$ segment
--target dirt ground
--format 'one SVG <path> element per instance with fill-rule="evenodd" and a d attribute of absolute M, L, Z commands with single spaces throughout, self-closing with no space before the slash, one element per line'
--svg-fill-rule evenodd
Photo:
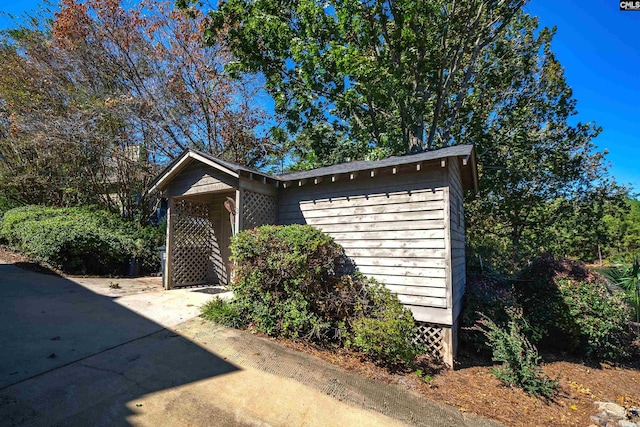
<path fill-rule="evenodd" d="M 41 265 L 32 261 L 23 255 L 12 251 L 4 247 L 0 246 L 0 262 L 3 262 L 16 265 L 17 267 L 31 271 L 43 274 L 49 274 L 60 275 L 60 272 L 50 268 Z"/>
<path fill-rule="evenodd" d="M 20 254 L 7 250 L 7 249 L 0 246 L 0 260 L 9 263 L 14 263 L 29 262 L 29 260 L 25 257 Z"/>
<path fill-rule="evenodd" d="M 640 360 L 635 360 L 623 366 L 612 366 L 605 364 L 589 366 L 577 360 L 555 360 L 550 354 L 544 359 L 550 361 L 542 367 L 551 378 L 559 377 L 560 389 L 557 397 L 551 401 L 531 397 L 519 389 L 506 387 L 490 373 L 490 361 L 479 357 L 461 354 L 455 370 L 431 367 L 424 370 L 431 373 L 432 380 L 424 383 L 414 373 L 391 372 L 355 355 L 342 351 L 329 351 L 306 344 L 278 340 L 283 344 L 302 351 L 306 351 L 347 369 L 369 377 L 393 383 L 401 384 L 430 399 L 454 406 L 463 412 L 468 412 L 496 420 L 508 426 L 568 426 L 585 427 L 593 423 L 589 417 L 596 414 L 595 401 L 612 401 L 624 406 L 640 406 Z"/>

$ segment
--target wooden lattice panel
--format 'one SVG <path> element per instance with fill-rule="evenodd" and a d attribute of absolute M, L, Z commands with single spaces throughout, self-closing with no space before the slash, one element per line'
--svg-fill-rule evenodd
<path fill-rule="evenodd" d="M 417 327 L 417 331 L 413 339 L 414 343 L 420 344 L 424 347 L 427 354 L 430 354 L 438 358 L 442 358 L 444 355 L 444 332 L 441 326 L 424 322 L 416 322 Z"/>
<path fill-rule="evenodd" d="M 215 241 L 212 224 L 210 218 L 210 207 L 206 203 L 192 202 L 177 199 L 172 207 L 172 220 L 173 246 L 171 254 L 171 280 L 172 286 L 185 286 L 210 283 L 216 280 L 216 275 L 211 259 Z"/>
<path fill-rule="evenodd" d="M 242 201 L 243 229 L 249 229 L 268 224 L 275 224 L 277 219 L 277 204 L 275 198 L 267 195 L 245 190 L 243 196 Z"/>

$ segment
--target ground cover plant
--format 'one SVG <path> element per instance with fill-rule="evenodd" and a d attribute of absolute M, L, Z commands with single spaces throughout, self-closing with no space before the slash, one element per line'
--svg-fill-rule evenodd
<path fill-rule="evenodd" d="M 367 279 L 355 272 L 344 256 L 342 248 L 328 235 L 308 225 L 286 226 L 264 226 L 238 233 L 231 242 L 232 257 L 235 264 L 233 288 L 235 298 L 229 302 L 215 300 L 204 307 L 203 313 L 205 317 L 232 327 L 251 327 L 270 336 L 290 338 L 314 343 L 327 348 L 349 347 L 383 363 L 394 365 L 410 364 L 418 350 L 412 342 L 414 322 L 410 313 L 383 285 Z"/>
<path fill-rule="evenodd" d="M 464 309 L 461 318 L 461 345 L 467 353 L 482 358 L 490 357 L 500 365 L 491 370 L 504 385 L 520 387 L 530 395 L 557 398 L 558 381 L 544 371 L 538 350 L 552 359 L 558 357 L 579 360 L 593 367 L 603 362 L 614 363 L 625 362 L 637 349 L 630 330 L 630 311 L 624 300 L 625 294 L 611 287 L 603 276 L 586 268 L 584 264 L 564 259 L 558 259 L 545 255 L 535 259 L 515 276 L 508 277 L 486 272 L 468 278 Z"/>
<path fill-rule="evenodd" d="M 131 259 L 138 259 L 142 272 L 157 271 L 159 261 L 156 249 L 162 242 L 164 235 L 162 227 L 149 226 L 143 227 L 123 219 L 118 215 L 93 207 L 58 208 L 39 206 L 25 206 L 6 211 L 0 223 L 0 240 L 8 246 L 24 254 L 35 261 L 44 263 L 66 273 L 77 274 L 121 275 L 126 273 Z"/>

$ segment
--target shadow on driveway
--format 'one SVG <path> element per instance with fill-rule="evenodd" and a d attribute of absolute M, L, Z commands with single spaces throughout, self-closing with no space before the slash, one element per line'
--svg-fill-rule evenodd
<path fill-rule="evenodd" d="M 238 367 L 227 362 L 209 351 L 118 304 L 109 297 L 97 294 L 63 277 L 22 270 L 13 265 L 0 264 L 0 417 L 3 425 L 29 425 L 62 423 L 76 425 L 126 425 L 128 416 L 133 414 L 127 404 L 142 395 L 237 371 Z M 52 407 L 63 408 L 65 413 L 47 413 Z M 74 386 L 56 389 L 56 381 Z M 79 407 L 78 401 L 88 399 L 93 403 Z M 47 381 L 47 385 L 27 379 L 35 377 Z M 74 369 L 56 369 L 73 363 Z"/>

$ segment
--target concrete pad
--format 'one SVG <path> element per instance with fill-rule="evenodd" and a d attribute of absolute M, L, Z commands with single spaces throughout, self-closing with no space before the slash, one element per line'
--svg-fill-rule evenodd
<path fill-rule="evenodd" d="M 193 319 L 178 327 L 176 332 L 164 330 L 0 390 L 0 421 L 9 426 L 43 426 L 54 425 L 77 426 L 257 426 L 394 426 L 410 425 L 430 427 L 480 426 L 496 426 L 491 422 L 461 413 L 455 409 L 431 402 L 402 388 L 351 374 L 315 357 L 287 349 L 273 342 L 244 332 L 221 327 L 200 319 Z"/>
<path fill-rule="evenodd" d="M 379 414 L 352 407 L 291 379 L 284 378 L 249 367 L 240 367 L 170 331 L 162 331 L 0 391 L 0 418 L 10 425 L 27 426 L 67 425 L 72 426 L 112 426 L 116 425 L 153 426 L 166 425 L 225 426 L 400 426 L 404 424 Z"/>
<path fill-rule="evenodd" d="M 199 288 L 163 291 L 159 278 L 141 279 L 73 279 L 52 275 L 41 274 L 21 269 L 9 264 L 0 264 L 0 352 L 2 359 L 0 366 L 0 389 L 25 379 L 133 340 L 176 325 L 199 314 L 199 307 L 223 289 Z M 112 283 L 119 283 L 119 289 L 109 288 Z"/>

